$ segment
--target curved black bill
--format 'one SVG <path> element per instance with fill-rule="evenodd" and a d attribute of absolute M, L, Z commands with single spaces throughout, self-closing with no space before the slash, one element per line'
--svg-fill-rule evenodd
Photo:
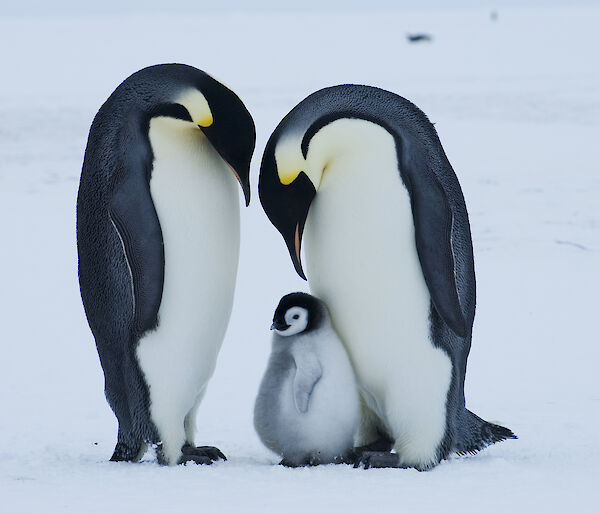
<path fill-rule="evenodd" d="M 274 157 L 265 152 L 259 179 L 259 197 L 264 210 L 271 222 L 283 236 L 295 269 L 299 276 L 306 280 L 301 261 L 301 251 L 302 237 L 310 206 L 316 194 L 316 190 L 308 176 L 301 171 L 294 181 L 287 186 L 280 182 Z"/>
<path fill-rule="evenodd" d="M 250 195 L 251 195 L 250 191 L 249 172 L 242 175 L 240 175 L 232 165 L 228 163 L 229 166 L 239 183 L 242 189 L 244 195 L 245 203 L 246 207 L 248 207 L 250 202 Z M 245 180 L 241 178 L 242 176 L 247 177 Z"/>
<path fill-rule="evenodd" d="M 221 157 L 228 165 L 238 181 L 243 191 L 246 206 L 249 205 L 251 196 L 250 183 L 250 162 L 254 147 L 255 136 L 254 127 L 250 118 L 250 126 L 247 131 L 232 132 L 223 127 L 217 129 L 214 124 L 208 127 L 199 126 L 207 138 Z M 232 135 L 236 136 L 232 141 Z"/>

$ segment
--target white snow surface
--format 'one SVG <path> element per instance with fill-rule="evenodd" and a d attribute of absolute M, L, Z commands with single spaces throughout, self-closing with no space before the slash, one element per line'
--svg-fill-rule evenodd
<path fill-rule="evenodd" d="M 0 209 L 1 329 L 0 384 L 0 511 L 4 513 L 325 512 L 597 512 L 600 451 L 596 430 L 600 423 L 598 296 L 600 288 L 600 167 L 597 150 L 600 133 L 600 6 L 593 2 L 497 3 L 497 21 L 490 19 L 491 2 L 454 8 L 438 3 L 421 11 L 369 12 L 234 13 L 80 14 L 0 16 Z M 449 459 L 430 472 L 410 470 L 359 470 L 340 465 L 286 470 L 260 442 L 252 427 L 252 407 L 269 352 L 271 315 L 281 295 L 307 286 L 296 276 L 282 240 L 261 210 L 256 188 L 260 159 L 268 136 L 284 115 L 308 94 L 321 87 L 348 82 L 381 86 L 414 101 L 433 121 L 463 188 L 471 220 L 478 285 L 478 305 L 466 384 L 467 407 L 486 419 L 500 422 L 513 429 L 520 439 L 495 445 L 475 456 Z M 217 445 L 230 459 L 210 466 L 158 467 L 151 452 L 138 464 L 108 462 L 116 439 L 116 420 L 104 398 L 102 372 L 78 292 L 75 235 L 75 195 L 89 126 L 99 106 L 122 80 L 141 67 L 162 62 L 184 62 L 203 69 L 233 87 L 253 114 L 257 128 L 257 148 L 252 167 L 252 204 L 242 211 L 241 257 L 233 314 L 213 378 L 198 413 L 197 443 Z M 421 31 L 433 34 L 432 43 L 408 44 L 404 34 Z"/>

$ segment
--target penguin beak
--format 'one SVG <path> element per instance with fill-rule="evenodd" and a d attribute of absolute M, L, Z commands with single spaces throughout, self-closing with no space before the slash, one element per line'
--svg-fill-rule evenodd
<path fill-rule="evenodd" d="M 249 171 L 241 176 L 231 164 L 227 163 L 231 170 L 235 176 L 241 187 L 244 195 L 245 203 L 246 207 L 248 207 L 250 202 L 250 190 Z M 241 177 L 242 176 L 246 177 L 244 181 Z"/>
<path fill-rule="evenodd" d="M 295 269 L 299 276 L 306 280 L 301 261 L 301 247 L 304 228 L 310 206 L 316 194 L 316 190 L 311 181 L 305 173 L 301 172 L 294 181 L 287 185 L 281 184 L 277 170 L 274 155 L 268 145 L 264 155 L 259 178 L 259 195 L 262 206 L 270 221 L 281 234 L 285 242 Z"/>
<path fill-rule="evenodd" d="M 215 123 L 208 127 L 203 127 L 198 125 L 212 145 L 222 158 L 228 165 L 239 183 L 243 192 L 246 206 L 249 206 L 251 194 L 250 187 L 250 162 L 254 147 L 255 137 L 254 126 L 250 118 L 251 127 L 248 130 L 234 133 L 236 137 L 232 140 L 232 133 L 223 129 L 218 129 Z"/>
<path fill-rule="evenodd" d="M 278 321 L 274 321 L 271 326 L 270 329 L 271 330 L 284 331 L 290 327 L 291 326 L 286 323 Z"/>

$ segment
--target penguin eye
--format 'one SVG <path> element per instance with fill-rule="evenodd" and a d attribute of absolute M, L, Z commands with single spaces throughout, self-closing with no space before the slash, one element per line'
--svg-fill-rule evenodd
<path fill-rule="evenodd" d="M 300 315 L 297 314 L 293 315 L 293 319 L 297 320 L 298 318 L 299 320 L 299 316 Z"/>

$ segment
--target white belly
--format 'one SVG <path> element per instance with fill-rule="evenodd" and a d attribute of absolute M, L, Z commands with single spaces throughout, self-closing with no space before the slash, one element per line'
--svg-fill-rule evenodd
<path fill-rule="evenodd" d="M 137 356 L 149 388 L 151 416 L 162 438 L 164 454 L 171 462 L 176 459 L 185 440 L 184 418 L 197 405 L 213 372 L 231 312 L 239 252 L 239 210 L 237 186 L 233 173 L 199 130 L 184 122 L 157 117 L 151 121 L 150 139 L 154 154 L 154 163 L 150 187 L 163 234 L 165 259 L 165 275 L 157 329 L 145 335 L 139 342 Z"/>
<path fill-rule="evenodd" d="M 368 143 L 329 162 L 308 215 L 304 238 L 307 274 L 312 291 L 329 306 L 335 328 L 347 347 L 365 400 L 395 439 L 395 447 L 405 464 L 425 464 L 435 459 L 435 452 L 444 435 L 446 424 L 446 399 L 451 377 L 451 362 L 447 355 L 431 343 L 429 323 L 430 298 L 416 252 L 413 221 L 408 193 L 400 180 L 393 138 L 380 126 L 356 120 L 343 120 L 347 123 L 359 124 Z"/>

